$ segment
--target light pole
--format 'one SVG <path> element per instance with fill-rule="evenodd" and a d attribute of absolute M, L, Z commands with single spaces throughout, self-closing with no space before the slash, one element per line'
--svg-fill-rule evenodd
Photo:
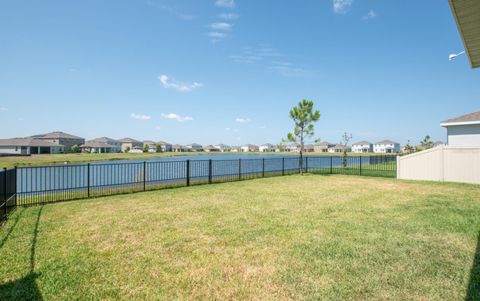
<path fill-rule="evenodd" d="M 462 52 L 455 54 L 450 54 L 448 58 L 450 62 L 451 61 L 455 59 L 459 56 L 466 53 L 464 52 L 466 51 L 462 51 Z"/>

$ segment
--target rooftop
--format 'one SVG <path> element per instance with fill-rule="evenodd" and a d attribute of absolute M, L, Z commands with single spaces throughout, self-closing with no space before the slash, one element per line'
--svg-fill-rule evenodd
<path fill-rule="evenodd" d="M 466 53 L 469 59 L 471 67 L 474 68 L 480 67 L 480 1 L 476 0 L 448 0 L 456 23 L 464 45 Z"/>
<path fill-rule="evenodd" d="M 480 124 L 480 111 L 476 111 L 478 112 L 475 112 L 463 115 L 446 120 L 441 123 L 441 126 L 465 125 L 470 124 Z"/>
<path fill-rule="evenodd" d="M 352 144 L 353 145 L 369 145 L 373 143 L 366 141 L 360 141 Z"/>
<path fill-rule="evenodd" d="M 53 132 L 52 132 L 44 134 L 34 135 L 28 138 L 43 139 L 85 139 L 74 135 L 73 135 L 60 131 L 55 131 Z"/>
<path fill-rule="evenodd" d="M 43 147 L 47 147 L 62 146 L 45 140 L 32 138 L 28 137 L 30 138 L 18 138 L 4 139 L 0 139 L 0 146 L 24 146 Z"/>
<path fill-rule="evenodd" d="M 398 143 L 391 140 L 390 140 L 386 139 L 388 140 L 384 140 L 374 143 L 377 144 L 398 144 Z"/>

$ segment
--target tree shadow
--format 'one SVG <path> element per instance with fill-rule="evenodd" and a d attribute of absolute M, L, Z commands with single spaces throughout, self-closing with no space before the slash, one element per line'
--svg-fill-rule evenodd
<path fill-rule="evenodd" d="M 34 300 L 32 301 L 44 300 L 36 283 L 36 278 L 40 275 L 35 272 L 35 255 L 39 224 L 41 215 L 43 210 L 43 206 L 41 206 L 38 212 L 33 234 L 30 251 L 30 266 L 29 273 L 25 276 L 19 279 L 8 282 L 0 285 L 0 300 Z M 19 220 L 20 213 L 4 239 L 2 241 L 2 246 Z"/>
<path fill-rule="evenodd" d="M 477 245 L 475 255 L 473 262 L 472 267 L 470 274 L 470 279 L 467 294 L 465 300 L 465 301 L 469 301 L 480 300 L 480 231 L 478 237 L 477 241 Z"/>

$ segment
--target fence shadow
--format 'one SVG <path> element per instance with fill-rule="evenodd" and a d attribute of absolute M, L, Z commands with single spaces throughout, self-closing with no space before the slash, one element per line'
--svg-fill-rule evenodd
<path fill-rule="evenodd" d="M 0 251 L 3 247 L 3 246 L 8 239 L 11 234 L 16 227 L 19 220 L 24 211 L 22 211 L 18 214 L 17 214 L 13 223 L 10 227 L 5 235 L 1 238 L 0 243 Z"/>
<path fill-rule="evenodd" d="M 25 276 L 19 279 L 8 282 L 0 285 L 0 300 L 35 300 L 33 301 L 44 300 L 37 285 L 36 280 L 39 274 L 35 273 L 35 256 L 40 218 L 43 210 L 43 206 L 41 206 L 38 211 L 37 217 L 33 232 L 30 251 L 30 258 L 29 273 Z M 20 213 L 7 234 L 8 235 L 12 232 L 14 227 L 17 223 L 19 218 Z M 5 238 L 2 243 L 7 239 Z"/>
<path fill-rule="evenodd" d="M 465 301 L 469 301 L 480 300 L 480 232 L 479 232 L 475 254 L 470 274 L 470 277 L 468 289 Z"/>

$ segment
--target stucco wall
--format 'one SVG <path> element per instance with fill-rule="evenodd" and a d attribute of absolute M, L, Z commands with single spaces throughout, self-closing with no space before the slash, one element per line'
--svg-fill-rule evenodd
<path fill-rule="evenodd" d="M 475 125 L 471 125 L 451 126 L 447 127 L 448 145 L 452 147 L 480 147 L 480 124 Z"/>

